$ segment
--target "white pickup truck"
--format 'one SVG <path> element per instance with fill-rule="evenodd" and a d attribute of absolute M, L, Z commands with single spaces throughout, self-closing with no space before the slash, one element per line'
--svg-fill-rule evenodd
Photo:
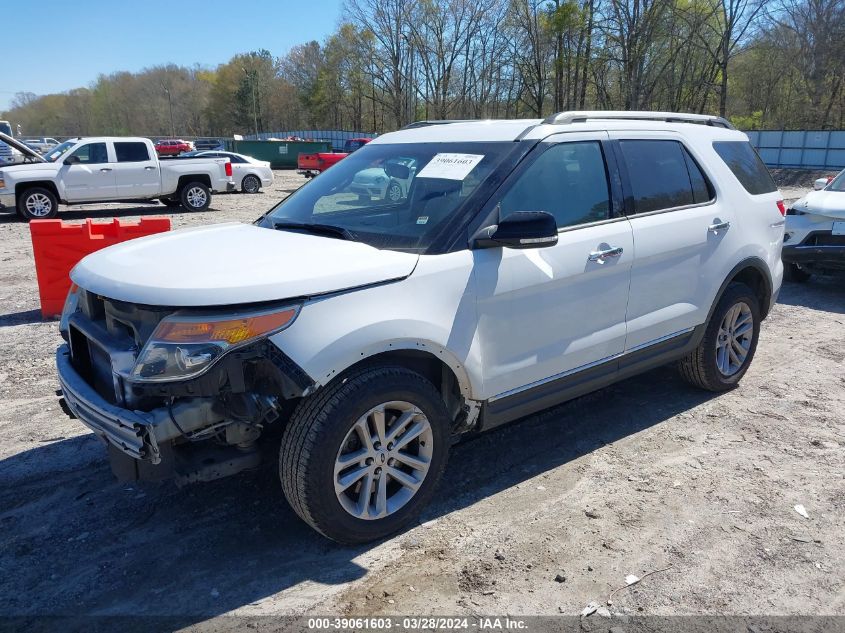
<path fill-rule="evenodd" d="M 159 160 L 150 139 L 129 137 L 92 137 L 65 141 L 43 156 L 1 132 L 0 139 L 24 154 L 24 163 L 0 169 L 0 211 L 15 210 L 26 220 L 51 218 L 57 215 L 59 203 L 76 204 L 158 199 L 168 206 L 182 206 L 187 209 L 201 211 L 209 207 L 212 192 L 231 191 L 235 188 L 231 164 L 227 158 L 195 158 Z"/>

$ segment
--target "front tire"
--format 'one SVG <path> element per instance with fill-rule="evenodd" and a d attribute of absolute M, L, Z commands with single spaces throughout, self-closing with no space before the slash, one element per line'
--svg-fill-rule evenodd
<path fill-rule="evenodd" d="M 752 361 L 759 337 L 760 317 L 759 301 L 753 291 L 745 283 L 730 283 L 719 301 L 706 327 L 704 336 L 698 347 L 679 362 L 680 373 L 687 382 L 704 389 L 716 392 L 725 391 L 736 386 L 744 375 Z"/>
<path fill-rule="evenodd" d="M 301 518 L 324 536 L 342 543 L 365 543 L 392 534 L 410 523 L 432 498 L 446 465 L 450 441 L 450 423 L 445 404 L 434 386 L 423 376 L 402 367 L 390 366 L 362 369 L 336 381 L 299 404 L 285 430 L 281 444 L 279 469 L 284 494 L 293 509 Z"/>
<path fill-rule="evenodd" d="M 194 211 L 206 211 L 210 205 L 211 195 L 209 188 L 201 182 L 189 182 L 180 190 L 180 201 L 182 206 L 186 209 Z"/>
<path fill-rule="evenodd" d="M 48 189 L 40 187 L 33 187 L 23 192 L 18 199 L 17 204 L 17 209 L 20 216 L 28 221 L 36 219 L 48 219 L 55 218 L 58 214 L 58 201 L 54 193 Z"/>
<path fill-rule="evenodd" d="M 246 193 L 253 194 L 259 193 L 261 186 L 261 182 L 257 176 L 253 175 L 248 175 L 243 178 L 241 185 L 241 190 Z"/>

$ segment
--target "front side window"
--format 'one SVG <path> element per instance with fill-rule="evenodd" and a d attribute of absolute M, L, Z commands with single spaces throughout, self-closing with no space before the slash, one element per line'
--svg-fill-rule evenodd
<path fill-rule="evenodd" d="M 115 151 L 118 162 L 144 162 L 150 160 L 149 154 L 146 145 L 141 142 L 115 142 Z"/>
<path fill-rule="evenodd" d="M 88 143 L 75 150 L 72 155 L 78 157 L 81 164 L 93 164 L 108 163 L 108 158 L 107 151 L 105 143 Z"/>
<path fill-rule="evenodd" d="M 607 175 L 600 143 L 595 141 L 556 144 L 550 147 L 525 170 L 514 185 L 501 200 L 499 217 L 503 218 L 516 211 L 544 211 L 553 215 L 559 229 L 609 218 L 610 200 Z"/>
<path fill-rule="evenodd" d="M 748 141 L 719 141 L 713 143 L 714 149 L 731 170 L 748 193 L 755 195 L 774 192 L 777 188 L 766 167 Z"/>
<path fill-rule="evenodd" d="M 497 167 L 512 157 L 524 154 L 525 144 L 509 142 L 471 142 L 368 144 L 334 165 L 284 200 L 259 221 L 260 226 L 282 230 L 318 232 L 363 242 L 375 247 L 414 252 L 426 252 L 436 241 L 447 224 L 479 207 L 499 184 L 511 167 L 498 171 Z"/>
<path fill-rule="evenodd" d="M 679 142 L 672 140 L 621 140 L 620 146 L 623 159 L 626 167 L 633 196 L 636 214 L 685 206 L 707 201 L 710 197 L 705 179 L 700 170 Z"/>

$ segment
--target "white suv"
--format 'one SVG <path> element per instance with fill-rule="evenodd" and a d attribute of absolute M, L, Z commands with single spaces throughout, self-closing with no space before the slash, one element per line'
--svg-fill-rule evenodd
<path fill-rule="evenodd" d="M 400 530 L 433 497 L 454 438 L 489 429 L 665 363 L 677 361 L 686 380 L 717 392 L 737 385 L 754 357 L 759 328 L 780 289 L 784 210 L 777 189 L 745 137 L 720 118 L 670 113 L 574 112 L 538 120 L 419 123 L 378 138 L 314 179 L 251 225 L 234 223 L 184 230 L 114 246 L 86 257 L 72 272 L 74 284 L 60 325 L 66 343 L 56 353 L 64 407 L 106 441 L 116 475 L 131 479 L 176 477 L 182 481 L 211 480 L 258 464 L 257 443 L 270 427 L 283 428 L 279 466 L 284 491 L 295 512 L 322 534 L 343 542 L 364 542 Z M 375 168 L 409 186 L 398 199 L 361 197 L 353 188 L 358 173 Z"/>

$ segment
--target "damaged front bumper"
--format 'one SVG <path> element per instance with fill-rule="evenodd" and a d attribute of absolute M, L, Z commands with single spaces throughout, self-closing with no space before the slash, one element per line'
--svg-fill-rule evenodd
<path fill-rule="evenodd" d="M 174 420 L 177 416 L 183 420 L 190 418 L 192 428 L 210 426 L 223 420 L 223 416 L 215 411 L 213 398 L 194 398 L 180 401 L 171 407 L 160 407 L 147 412 L 123 408 L 109 402 L 84 380 L 71 364 L 69 345 L 62 345 L 57 350 L 56 363 L 61 390 L 69 411 L 104 441 L 130 457 L 156 464 L 161 463 L 162 445 L 182 435 L 180 427 L 184 428 L 185 423 L 177 427 Z"/>

